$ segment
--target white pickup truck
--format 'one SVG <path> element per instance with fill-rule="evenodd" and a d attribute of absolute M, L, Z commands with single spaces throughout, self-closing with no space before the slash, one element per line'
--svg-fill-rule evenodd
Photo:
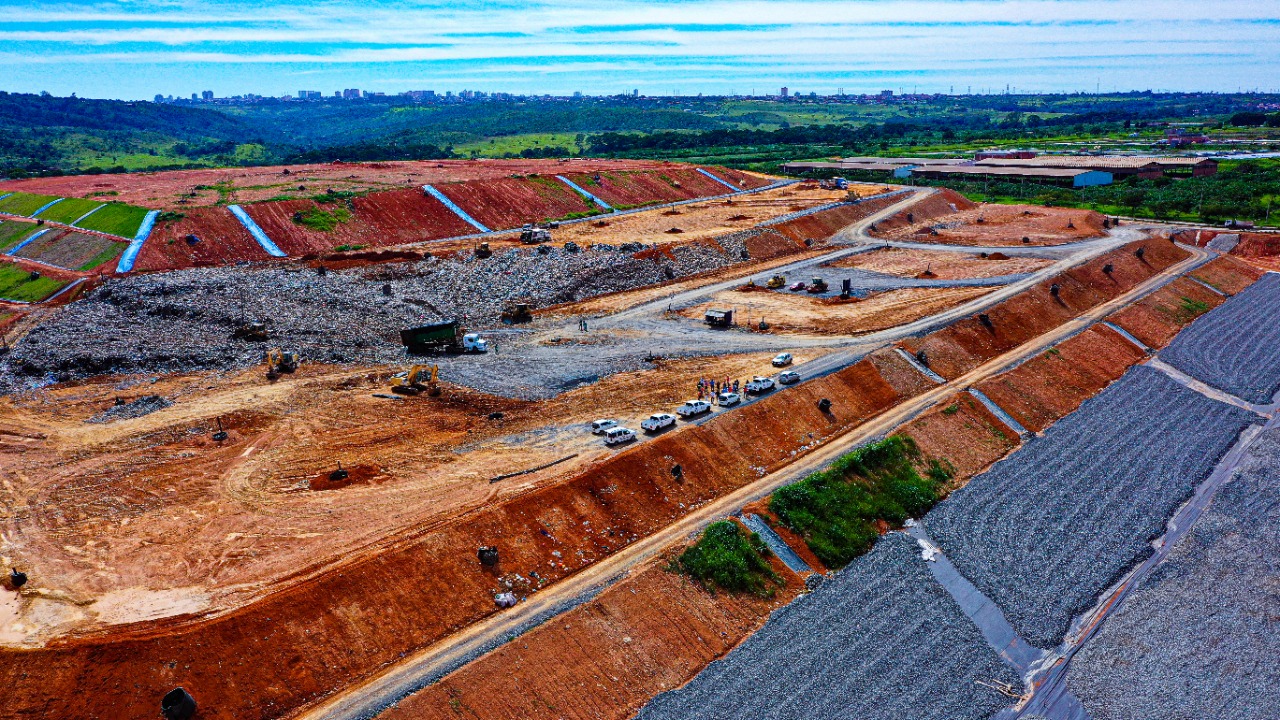
<path fill-rule="evenodd" d="M 641 426 L 644 431 L 651 433 L 655 433 L 667 427 L 675 425 L 677 419 L 674 415 L 667 413 L 659 413 L 652 415 L 641 422 Z"/>
<path fill-rule="evenodd" d="M 758 394 L 770 391 L 775 388 L 775 383 L 771 378 L 762 376 L 756 376 L 744 386 L 747 393 Z"/>
<path fill-rule="evenodd" d="M 711 411 L 712 407 L 709 402 L 702 400 L 691 400 L 686 402 L 676 409 L 676 414 L 683 418 L 688 418 L 702 414 Z"/>

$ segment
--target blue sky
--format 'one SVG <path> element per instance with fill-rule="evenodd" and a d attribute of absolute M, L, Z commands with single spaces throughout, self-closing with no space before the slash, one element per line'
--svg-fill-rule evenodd
<path fill-rule="evenodd" d="M 0 38 L 0 90 L 133 99 L 211 89 L 219 96 L 250 92 L 269 95 L 353 87 L 390 93 L 413 89 L 606 94 L 638 88 L 645 94 L 768 93 L 784 85 L 803 92 L 939 91 L 1067 91 L 1100 89 L 1223 90 L 1280 88 L 1280 2 L 1221 0 L 841 0 L 596 0 L 531 0 L 527 2 L 301 2 L 135 1 L 65 3 L 6 0 Z"/>

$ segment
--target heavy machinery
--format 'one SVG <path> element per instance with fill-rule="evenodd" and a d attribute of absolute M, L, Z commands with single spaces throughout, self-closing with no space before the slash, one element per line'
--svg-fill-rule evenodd
<path fill-rule="evenodd" d="M 819 294 L 827 291 L 829 286 L 823 278 L 819 277 L 814 277 L 807 288 L 808 293 Z"/>
<path fill-rule="evenodd" d="M 782 289 L 786 284 L 786 279 L 785 275 L 778 274 L 770 278 L 766 285 L 767 288 L 772 289 Z"/>
<path fill-rule="evenodd" d="M 405 329 L 400 332 L 401 339 L 409 354 L 420 355 L 439 353 L 485 353 L 488 349 L 488 342 L 475 333 L 463 334 L 459 322 L 454 319 L 428 325 Z"/>
<path fill-rule="evenodd" d="M 232 338 L 242 340 L 257 342 L 262 342 L 268 339 L 266 324 L 262 322 L 251 322 L 237 327 L 233 332 Z"/>
<path fill-rule="evenodd" d="M 300 362 L 298 353 L 290 351 L 283 351 L 279 348 L 273 348 L 265 354 L 267 369 L 266 375 L 268 379 L 274 381 L 282 374 L 295 372 Z"/>
<path fill-rule="evenodd" d="M 526 224 L 522 229 L 520 238 L 522 243 L 531 245 L 549 242 L 552 240 L 551 234 L 547 229 L 530 224 Z"/>
<path fill-rule="evenodd" d="M 531 308 L 531 304 L 526 302 L 509 303 L 502 312 L 500 318 L 503 323 L 510 324 L 518 324 L 531 322 L 533 318 Z"/>
<path fill-rule="evenodd" d="M 438 378 L 439 372 L 437 364 L 429 366 L 422 364 L 413 366 L 403 377 L 393 377 L 391 384 L 391 392 L 402 395 L 415 396 L 425 391 L 430 396 L 434 397 L 439 395 Z"/>
<path fill-rule="evenodd" d="M 489 242 L 481 242 L 474 251 L 475 257 L 482 259 L 488 258 L 492 256 L 492 251 L 489 246 Z"/>

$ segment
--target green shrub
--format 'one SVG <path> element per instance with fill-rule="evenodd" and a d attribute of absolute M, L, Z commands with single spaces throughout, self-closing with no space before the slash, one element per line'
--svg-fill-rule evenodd
<path fill-rule="evenodd" d="M 294 214 L 293 221 L 310 229 L 325 232 L 331 232 L 341 223 L 349 221 L 351 217 L 350 212 L 344 207 L 337 207 L 332 210 L 327 210 L 320 207 L 313 207 Z"/>
<path fill-rule="evenodd" d="M 156 218 L 156 223 L 173 222 L 180 221 L 186 217 L 184 213 L 173 211 L 162 211 Z"/>
<path fill-rule="evenodd" d="M 840 457 L 829 468 L 774 492 L 769 507 L 787 526 L 801 535 L 818 558 L 829 567 L 838 568 L 867 551 L 878 537 L 877 520 L 900 526 L 908 517 L 920 517 L 939 500 L 941 489 L 954 473 L 950 465 L 932 461 L 923 478 L 916 469 L 921 453 L 909 438 L 893 436 Z"/>
<path fill-rule="evenodd" d="M 354 251 L 364 249 L 367 245 L 359 244 L 343 244 L 334 247 L 334 251 L 339 252 Z"/>
<path fill-rule="evenodd" d="M 747 592 L 762 597 L 772 597 L 780 580 L 766 559 L 770 551 L 755 533 L 745 533 L 737 523 L 725 520 L 714 523 L 706 529 L 696 543 L 685 550 L 677 560 L 678 569 L 705 584 L 733 592 Z"/>
<path fill-rule="evenodd" d="M 1193 319 L 1208 311 L 1211 307 L 1205 302 L 1185 297 L 1181 297 L 1180 314 L 1184 320 L 1188 320 Z"/>

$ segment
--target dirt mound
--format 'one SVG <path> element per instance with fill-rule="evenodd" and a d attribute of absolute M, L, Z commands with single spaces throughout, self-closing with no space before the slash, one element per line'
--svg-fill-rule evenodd
<path fill-rule="evenodd" d="M 951 489 L 961 486 L 970 478 L 983 471 L 1020 444 L 1019 436 L 968 393 L 956 393 L 919 417 L 896 430 L 893 434 L 904 435 L 914 439 L 926 460 L 946 461 L 954 472 Z"/>
<path fill-rule="evenodd" d="M 271 259 L 270 255 L 259 245 L 234 215 L 224 207 L 182 209 L 182 218 L 159 222 L 139 253 L 134 269 L 142 271 L 158 271 L 232 264 L 243 261 L 257 262 Z"/>
<path fill-rule="evenodd" d="M 1221 256 L 1192 272 L 1191 276 L 1201 280 L 1229 295 L 1234 295 L 1242 291 L 1264 275 L 1264 271 L 1247 263 L 1228 256 Z"/>
<path fill-rule="evenodd" d="M 1188 253 L 1165 240 L 1149 239 L 1126 245 L 1032 288 L 992 307 L 986 313 L 991 325 L 987 326 L 977 317 L 972 317 L 920 338 L 905 341 L 901 344 L 913 355 L 923 349 L 932 369 L 947 378 L 957 377 L 987 360 L 1049 330 L 1085 310 L 1117 296 L 1164 269 L 1186 258 Z M 1135 250 L 1145 248 L 1143 259 L 1136 258 Z M 1059 292 L 1056 297 L 1050 288 L 1059 285 Z M 1103 271 L 1109 265 L 1111 273 Z"/>
<path fill-rule="evenodd" d="M 1145 357 L 1145 353 L 1113 330 L 1101 325 L 1094 325 L 1084 332 L 1000 375 L 976 386 L 1027 429 L 1037 433 L 1070 413 L 1124 374 L 1128 368 Z"/>
<path fill-rule="evenodd" d="M 371 484 L 388 479 L 387 475 L 379 468 L 374 466 L 361 464 L 352 466 L 339 468 L 331 471 L 322 471 L 310 479 L 309 490 L 316 491 L 334 490 L 354 485 L 364 485 Z"/>
<path fill-rule="evenodd" d="M 1150 348 L 1163 349 L 1177 334 L 1181 329 L 1205 312 L 1225 301 L 1224 297 L 1186 278 L 1180 278 L 1138 302 L 1114 314 L 1109 320 L 1136 337 Z"/>

